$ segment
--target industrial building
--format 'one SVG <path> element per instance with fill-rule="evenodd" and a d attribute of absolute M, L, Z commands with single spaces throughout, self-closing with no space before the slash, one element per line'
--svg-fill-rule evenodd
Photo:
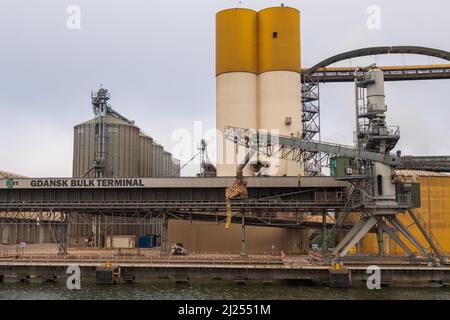
<path fill-rule="evenodd" d="M 181 163 L 128 119 L 115 111 L 108 105 L 109 93 L 103 88 L 91 96 L 95 118 L 74 127 L 73 177 L 66 179 L 29 179 L 19 176 L 0 176 L 0 222 L 3 244 L 10 244 L 20 240 L 32 243 L 56 242 L 62 251 L 70 247 L 113 247 L 114 237 L 133 239 L 149 234 L 161 236 L 161 254 L 168 255 L 170 243 L 182 242 L 190 252 L 240 254 L 241 258 L 253 253 L 305 255 L 317 263 L 330 263 L 328 259 L 378 259 L 377 264 L 400 256 L 415 264 L 448 265 L 450 219 L 447 213 L 450 208 L 450 156 L 417 157 L 391 153 L 400 139 L 400 128 L 389 123 L 384 86 L 384 82 L 436 79 L 450 79 L 450 64 L 422 66 L 372 66 L 357 68 L 328 67 L 343 60 L 376 54 L 417 54 L 450 60 L 450 53 L 436 49 L 410 46 L 365 48 L 338 54 L 307 69 L 301 67 L 300 12 L 294 8 L 279 6 L 258 11 L 236 8 L 220 11 L 216 16 L 216 124 L 218 131 L 216 168 L 208 164 L 209 174 L 200 173 L 197 177 L 180 177 Z M 355 83 L 355 112 L 356 146 L 346 146 L 320 140 L 320 86 L 323 82 L 351 82 Z M 324 176 L 321 169 L 330 166 L 331 176 Z M 12 229 L 21 224 L 28 226 L 15 233 Z M 236 180 L 242 189 L 234 195 Z"/>

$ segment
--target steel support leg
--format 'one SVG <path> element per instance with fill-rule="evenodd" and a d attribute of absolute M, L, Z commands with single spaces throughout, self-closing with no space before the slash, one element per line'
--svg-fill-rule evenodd
<path fill-rule="evenodd" d="M 422 245 L 409 231 L 398 219 L 398 218 L 394 216 L 395 217 L 390 217 L 389 220 L 408 240 L 426 257 L 432 258 L 431 257 L 430 255 Z"/>
<path fill-rule="evenodd" d="M 357 222 L 347 234 L 339 243 L 334 249 L 332 253 L 334 255 L 336 255 L 357 233 L 363 226 L 365 223 L 365 221 L 363 217 L 362 219 Z M 339 213 L 342 214 L 344 213 Z"/>
<path fill-rule="evenodd" d="M 327 213 L 328 212 L 324 211 L 322 213 L 322 225 L 323 233 L 322 238 L 324 242 L 327 237 Z"/>
<path fill-rule="evenodd" d="M 97 247 L 97 230 L 96 223 L 97 217 L 95 214 L 92 218 L 92 247 Z"/>
<path fill-rule="evenodd" d="M 168 217 L 167 213 L 164 212 L 162 216 L 162 223 L 161 242 L 161 252 L 163 255 L 167 255 L 169 250 L 168 249 Z"/>
<path fill-rule="evenodd" d="M 377 222 L 377 220 L 375 217 L 371 216 L 372 217 L 363 218 L 365 221 L 364 225 L 363 225 L 353 238 L 349 241 L 347 245 L 344 247 L 339 255 L 341 258 L 345 256 L 355 244 L 356 244 L 368 233 Z"/>
<path fill-rule="evenodd" d="M 433 241 L 424 228 L 419 220 L 411 209 L 409 209 L 408 212 L 413 220 L 428 243 L 438 257 L 441 263 L 445 265 L 447 264 L 447 261 Z"/>
<path fill-rule="evenodd" d="M 377 231 L 377 238 L 378 250 L 378 254 L 380 257 L 383 256 L 383 249 L 384 245 L 383 236 L 383 232 L 382 228 L 378 228 Z"/>
<path fill-rule="evenodd" d="M 388 234 L 390 238 L 400 245 L 400 246 L 409 256 L 413 256 L 415 255 L 408 247 L 398 236 L 381 218 L 379 219 L 378 220 L 378 225 L 382 228 L 384 232 Z"/>
<path fill-rule="evenodd" d="M 60 218 L 62 219 L 61 224 L 62 232 L 61 236 L 61 240 L 62 250 L 64 254 L 68 254 L 67 249 L 69 245 L 68 234 L 68 224 L 67 213 L 61 213 L 62 217 Z"/>

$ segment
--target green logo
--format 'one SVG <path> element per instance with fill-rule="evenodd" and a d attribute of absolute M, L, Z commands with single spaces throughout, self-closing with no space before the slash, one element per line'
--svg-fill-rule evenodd
<path fill-rule="evenodd" d="M 8 189 L 12 189 L 14 185 L 14 180 L 10 178 L 6 180 L 6 186 Z"/>

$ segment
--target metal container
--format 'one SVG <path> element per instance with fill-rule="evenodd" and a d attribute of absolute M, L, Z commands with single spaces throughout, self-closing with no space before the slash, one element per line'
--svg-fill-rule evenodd
<path fill-rule="evenodd" d="M 136 236 L 134 235 L 114 235 L 112 236 L 106 236 L 106 247 L 109 248 L 120 249 L 135 248 L 136 244 Z"/>
<path fill-rule="evenodd" d="M 352 168 L 353 166 L 353 160 L 352 158 L 344 157 L 332 157 L 330 160 L 330 174 L 332 177 L 336 177 L 338 178 L 347 176 L 348 168 Z"/>
<path fill-rule="evenodd" d="M 156 236 L 155 234 L 155 241 L 154 246 L 156 247 L 160 247 L 161 245 L 161 235 L 157 234 Z"/>
<path fill-rule="evenodd" d="M 113 116 L 109 114 L 105 118 L 106 128 L 106 151 L 105 168 L 104 177 L 139 177 L 140 172 L 139 168 L 140 152 L 140 129 L 137 127 Z M 74 144 L 73 177 L 94 177 L 93 167 L 96 150 L 95 140 L 96 130 L 95 119 L 83 123 L 74 127 Z"/>
<path fill-rule="evenodd" d="M 138 242 L 139 248 L 153 248 L 155 245 L 155 235 L 151 234 L 146 234 L 148 235 L 144 235 L 140 236 Z"/>

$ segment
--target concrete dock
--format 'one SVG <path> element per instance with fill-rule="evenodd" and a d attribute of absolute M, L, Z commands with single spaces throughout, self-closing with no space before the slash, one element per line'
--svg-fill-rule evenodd
<path fill-rule="evenodd" d="M 307 285 L 330 286 L 330 276 L 334 267 L 327 265 L 314 265 L 307 256 L 293 256 L 287 257 L 274 254 L 255 254 L 244 257 L 234 254 L 207 254 L 193 253 L 187 256 L 165 256 L 154 250 L 128 250 L 117 252 L 117 250 L 87 250 L 71 249 L 67 255 L 60 255 L 56 253 L 41 254 L 36 253 L 20 254 L 0 257 L 0 281 L 29 281 L 33 279 L 45 281 L 58 281 L 65 282 L 68 276 L 67 270 L 68 266 L 80 266 L 82 279 L 95 278 L 97 268 L 110 264 L 115 267 L 120 267 L 121 271 L 125 278 L 130 279 L 134 282 L 144 282 L 167 281 L 177 283 L 188 283 L 221 281 L 239 284 L 255 283 L 272 284 L 288 283 L 296 285 Z M 380 265 L 382 285 L 396 287 L 443 287 L 450 286 L 450 267 L 434 267 L 426 265 L 411 264 L 407 261 L 402 262 L 392 259 L 391 264 Z M 352 287 L 366 287 L 367 278 L 371 275 L 367 272 L 368 264 L 349 263 L 345 265 Z"/>

